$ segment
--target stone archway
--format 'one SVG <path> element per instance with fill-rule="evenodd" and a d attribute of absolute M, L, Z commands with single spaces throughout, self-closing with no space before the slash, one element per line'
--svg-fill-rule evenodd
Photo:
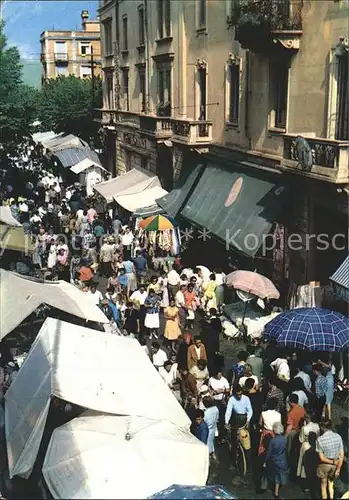
<path fill-rule="evenodd" d="M 168 191 L 171 191 L 173 188 L 174 175 L 173 162 L 173 151 L 172 147 L 169 147 L 164 144 L 159 144 L 157 150 L 156 173 L 161 183 L 162 187 Z"/>

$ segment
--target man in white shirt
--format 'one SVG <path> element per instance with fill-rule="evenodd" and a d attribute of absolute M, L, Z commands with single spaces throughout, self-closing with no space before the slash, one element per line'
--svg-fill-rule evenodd
<path fill-rule="evenodd" d="M 298 368 L 298 372 L 296 376 L 295 374 L 295 378 L 300 378 L 303 380 L 304 384 L 306 390 L 309 391 L 311 390 L 312 384 L 310 376 L 300 368 Z"/>
<path fill-rule="evenodd" d="M 132 243 L 134 238 L 133 233 L 129 230 L 131 229 L 127 227 L 125 230 L 125 231 L 121 236 L 121 240 L 122 246 L 127 247 L 129 247 Z"/>
<path fill-rule="evenodd" d="M 159 343 L 155 342 L 153 342 L 151 346 L 152 360 L 154 367 L 161 373 L 164 369 L 164 365 L 167 360 L 168 362 L 168 357 L 165 351 L 163 351 L 160 347 Z"/>
<path fill-rule="evenodd" d="M 90 298 L 93 303 L 98 306 L 100 305 L 103 299 L 103 295 L 102 294 L 98 289 L 97 291 L 96 285 L 92 285 L 90 289 L 87 293 L 86 295 Z"/>
<path fill-rule="evenodd" d="M 224 376 L 223 378 L 222 372 L 218 372 L 218 373 L 211 377 L 210 378 L 208 384 L 209 387 L 216 402 L 217 401 L 222 401 L 225 394 L 229 393 L 230 386 L 228 381 Z"/>
<path fill-rule="evenodd" d="M 170 298 L 174 298 L 179 289 L 179 287 L 181 280 L 180 276 L 175 269 L 174 269 L 169 272 L 167 276 L 168 284 L 168 289 Z"/>
<path fill-rule="evenodd" d="M 144 286 L 140 286 L 138 290 L 134 291 L 130 297 L 130 301 L 134 302 L 138 302 L 140 306 L 143 306 L 146 298 L 148 294 L 147 293 Z"/>
<path fill-rule="evenodd" d="M 290 370 L 287 359 L 285 358 L 277 358 L 277 359 L 273 361 L 270 365 L 274 370 L 276 372 L 276 376 L 281 380 L 287 382 L 290 380 Z"/>

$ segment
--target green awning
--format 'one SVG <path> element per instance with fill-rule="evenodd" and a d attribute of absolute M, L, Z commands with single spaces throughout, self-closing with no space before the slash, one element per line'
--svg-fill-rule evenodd
<path fill-rule="evenodd" d="M 264 238 L 268 235 L 272 225 L 276 221 L 285 199 L 285 187 L 281 182 L 280 175 L 274 174 L 264 171 L 259 172 L 255 168 L 246 169 L 234 163 L 230 169 L 214 164 L 209 164 L 198 181 L 193 192 L 187 199 L 181 211 L 181 215 L 198 226 L 205 228 L 230 246 L 250 257 L 254 257 L 261 246 Z"/>
<path fill-rule="evenodd" d="M 170 216 L 175 217 L 180 213 L 187 200 L 190 196 L 200 175 L 204 169 L 204 165 L 197 165 L 189 174 L 189 175 L 179 180 L 175 188 L 170 192 L 166 195 L 159 199 L 156 199 L 156 203 Z"/>

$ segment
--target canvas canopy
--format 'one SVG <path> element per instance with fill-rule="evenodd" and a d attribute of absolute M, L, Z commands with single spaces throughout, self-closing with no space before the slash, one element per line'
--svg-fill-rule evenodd
<path fill-rule="evenodd" d="M 37 455 L 46 421 L 51 397 L 54 396 L 92 410 L 117 415 L 139 416 L 157 420 L 165 420 L 171 422 L 179 428 L 189 430 L 190 420 L 163 380 L 153 366 L 144 350 L 136 340 L 105 333 L 71 324 L 51 318 L 47 318 L 33 344 L 17 376 L 11 385 L 5 396 L 5 423 L 9 473 L 11 478 L 16 475 L 29 477 Z"/>
<path fill-rule="evenodd" d="M 67 134 L 69 135 L 56 137 L 49 140 L 42 141 L 43 146 L 51 152 L 51 153 L 57 151 L 64 149 L 78 147 L 76 148 L 88 147 L 87 143 L 78 137 L 72 134 Z"/>
<path fill-rule="evenodd" d="M 157 421 L 142 417 L 103 415 L 93 412 L 85 412 L 81 416 L 54 430 L 46 455 L 43 467 L 44 480 L 55 499 L 74 498 L 94 499 L 101 498 L 143 499 L 156 492 L 173 484 L 187 484 L 206 485 L 209 463 L 208 448 L 189 432 L 180 430 L 173 424 L 167 421 Z M 127 433 L 130 439 L 124 439 Z M 131 481 L 130 476 L 138 480 Z"/>
<path fill-rule="evenodd" d="M 54 152 L 52 156 L 58 159 L 61 164 L 64 168 L 71 167 L 79 163 L 83 160 L 88 159 L 92 161 L 97 165 L 100 165 L 100 161 L 97 153 L 88 147 L 71 147 L 63 149 Z"/>
<path fill-rule="evenodd" d="M 114 198 L 117 203 L 127 210 L 131 212 L 141 208 L 148 207 L 154 205 L 156 199 L 166 195 L 169 192 L 158 186 L 153 187 L 145 189 L 145 190 L 134 194 L 124 195 L 118 196 Z"/>
<path fill-rule="evenodd" d="M 99 164 L 88 158 L 86 158 L 74 165 L 69 169 L 75 174 L 79 174 L 83 172 L 92 167 L 94 167 L 102 170 L 105 172 L 109 172 L 105 169 Z"/>
<path fill-rule="evenodd" d="M 45 141 L 49 141 L 53 139 L 55 139 L 62 136 L 62 132 L 61 134 L 57 134 L 53 131 L 46 131 L 48 132 L 37 133 L 33 134 L 32 137 L 33 141 L 38 144 L 39 143 L 43 144 Z"/>
<path fill-rule="evenodd" d="M 125 195 L 138 193 L 146 189 L 157 186 L 161 187 L 158 177 L 148 171 L 138 168 L 140 169 L 133 169 L 122 175 L 104 182 L 100 183 L 93 188 L 106 199 L 108 203 L 112 202 L 115 198 L 115 197 Z"/>
<path fill-rule="evenodd" d="M 22 226 L 13 216 L 11 212 L 11 210 L 9 206 L 0 206 L 0 223 L 3 224 L 13 227 L 22 227 Z"/>
<path fill-rule="evenodd" d="M 102 311 L 95 305 L 91 301 L 85 294 L 73 285 L 64 281 L 58 281 L 54 282 L 50 281 L 38 280 L 26 277 L 10 271 L 0 269 L 0 296 L 1 310 L 0 323 L 1 327 L 0 332 L 0 340 L 8 334 L 41 305 L 46 304 L 87 320 L 96 322 L 107 323 L 108 320 Z"/>
<path fill-rule="evenodd" d="M 34 246 L 30 239 L 30 237 L 24 233 L 23 227 L 12 227 L 8 225 L 4 224 L 0 224 L 0 248 L 4 250 L 10 250 L 28 254 L 29 253 L 33 253 L 34 249 Z"/>

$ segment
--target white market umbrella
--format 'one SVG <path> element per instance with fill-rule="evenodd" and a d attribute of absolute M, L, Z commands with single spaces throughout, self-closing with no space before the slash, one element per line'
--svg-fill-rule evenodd
<path fill-rule="evenodd" d="M 190 433 L 179 429 L 168 421 L 157 421 L 141 417 L 119 416 L 86 412 L 83 415 L 58 428 L 53 432 L 46 455 L 43 467 L 43 473 L 47 486 L 55 499 L 71 498 L 93 499 L 145 498 L 173 484 L 198 485 L 206 485 L 209 463 L 208 448 Z"/>

